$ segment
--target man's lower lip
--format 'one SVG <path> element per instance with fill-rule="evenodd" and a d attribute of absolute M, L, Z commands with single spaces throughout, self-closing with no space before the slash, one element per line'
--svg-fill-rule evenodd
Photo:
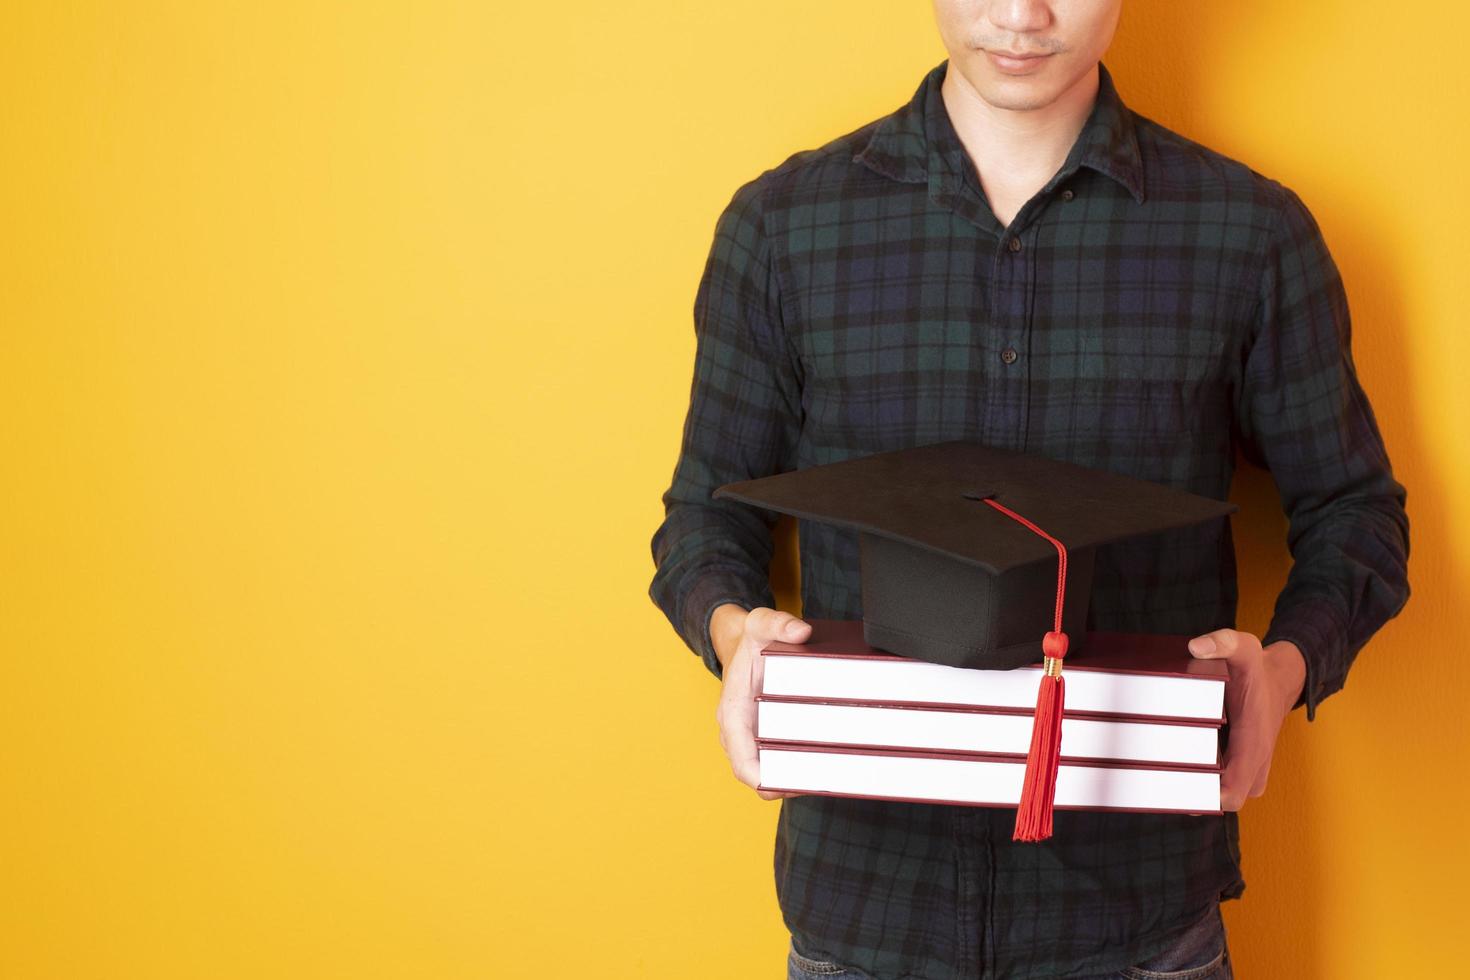
<path fill-rule="evenodd" d="M 1049 55 L 1044 55 L 1025 58 L 1017 58 L 1007 57 L 992 51 L 986 51 L 987 55 L 996 66 L 1002 70 L 1009 72 L 1023 73 L 1033 70 L 1045 62 Z"/>

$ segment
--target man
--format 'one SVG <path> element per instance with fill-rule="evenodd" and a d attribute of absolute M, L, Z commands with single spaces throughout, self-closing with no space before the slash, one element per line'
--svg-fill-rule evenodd
<path fill-rule="evenodd" d="M 1012 843 L 1013 810 L 783 794 L 775 844 L 776 893 L 792 937 L 789 974 L 945 978 L 1117 976 L 1129 968 L 1211 977 L 1231 976 L 1218 903 L 1242 894 L 1237 809 L 1265 789 L 1272 748 L 1285 715 L 1302 705 L 1311 721 L 1321 700 L 1340 688 L 1357 650 L 1407 602 L 1408 516 L 1372 411 L 1355 375 L 1345 290 L 1315 221 L 1293 190 L 1127 109 L 1102 63 L 1122 0 L 935 0 L 936 17 L 949 57 L 928 73 L 907 105 L 819 148 L 797 153 L 739 188 L 720 217 L 695 304 L 698 351 L 682 447 L 652 550 L 657 567 L 650 594 L 722 684 L 718 730 L 736 776 L 753 788 L 760 781 L 752 727 L 762 645 L 807 637 L 810 626 L 774 606 L 767 574 L 775 515 L 709 497 L 717 485 L 866 454 L 962 438 L 1120 472 L 1224 500 L 1239 452 L 1272 472 L 1288 517 L 1293 566 L 1264 636 L 1234 629 L 1237 595 L 1230 525 L 1224 520 L 1103 548 L 1097 555 L 1088 628 L 1188 634 L 1193 655 L 1229 659 L 1229 741 L 1219 817 L 1058 810 L 1052 839 Z M 861 617 L 855 534 L 803 521 L 800 527 L 803 615 L 813 618 Z"/>

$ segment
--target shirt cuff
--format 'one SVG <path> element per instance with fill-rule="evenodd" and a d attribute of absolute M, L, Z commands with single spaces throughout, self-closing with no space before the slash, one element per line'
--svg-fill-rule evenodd
<path fill-rule="evenodd" d="M 700 656 L 706 667 L 715 678 L 723 680 L 723 668 L 717 657 L 711 637 L 711 621 L 715 610 L 725 603 L 733 603 L 748 611 L 759 606 L 772 604 L 772 600 L 737 574 L 717 571 L 706 575 L 697 582 L 685 599 L 683 623 L 685 638 L 692 650 Z"/>
<path fill-rule="evenodd" d="M 1318 703 L 1344 686 L 1347 672 L 1346 635 L 1343 615 L 1335 603 L 1321 597 L 1309 597 L 1278 606 L 1268 630 L 1262 640 L 1263 648 L 1282 639 L 1294 643 L 1302 653 L 1307 668 L 1303 689 L 1293 708 L 1305 705 L 1308 722 L 1314 720 Z"/>

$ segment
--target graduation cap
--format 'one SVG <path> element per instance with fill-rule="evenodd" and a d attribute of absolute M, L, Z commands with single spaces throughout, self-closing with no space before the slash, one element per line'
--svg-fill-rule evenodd
<path fill-rule="evenodd" d="M 1236 505 L 1152 482 L 1036 455 L 965 441 L 954 441 L 856 458 L 721 486 L 712 495 L 858 532 L 865 641 L 899 655 L 960 667 L 1007 669 L 1042 662 L 1045 666 L 1039 692 L 1030 754 L 1014 840 L 1039 840 L 1049 836 L 1064 689 L 1060 670 L 1071 636 L 1084 640 L 1096 548 L 1110 543 L 1222 518 L 1238 509 Z"/>

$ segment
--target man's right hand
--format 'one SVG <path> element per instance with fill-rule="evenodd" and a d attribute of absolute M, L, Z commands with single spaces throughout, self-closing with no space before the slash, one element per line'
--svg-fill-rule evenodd
<path fill-rule="evenodd" d="M 722 689 L 716 714 L 721 744 L 738 779 L 754 789 L 760 785 L 759 759 L 755 738 L 756 703 L 754 699 L 760 688 L 764 665 L 760 651 L 774 641 L 801 643 L 810 637 L 811 625 L 790 614 L 764 607 L 748 610 L 736 604 L 724 604 L 716 609 L 711 619 L 711 637 L 717 658 L 722 666 Z M 777 792 L 755 789 L 762 799 L 770 800 L 799 795 L 792 792 Z"/>

